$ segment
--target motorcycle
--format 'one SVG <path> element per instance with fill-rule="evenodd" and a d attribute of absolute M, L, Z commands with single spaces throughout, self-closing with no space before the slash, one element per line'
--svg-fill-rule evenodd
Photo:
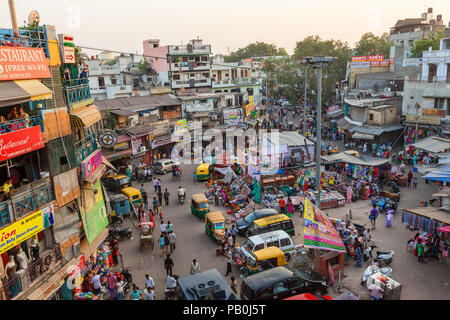
<path fill-rule="evenodd" d="M 165 300 L 176 300 L 177 292 L 177 286 L 176 286 L 172 288 L 166 288 L 165 291 Z M 175 275 L 173 275 L 173 277 L 177 282 L 178 284 L 178 280 L 179 276 Z"/>
<path fill-rule="evenodd" d="M 130 239 L 132 236 L 132 232 L 130 228 L 123 228 L 119 225 L 111 225 L 108 233 L 108 237 L 109 239 L 113 238 L 119 241 L 126 239 Z"/>
<path fill-rule="evenodd" d="M 377 251 L 377 257 L 375 260 L 375 261 L 389 265 L 392 261 L 393 255 L 394 255 L 394 251 L 385 252 Z"/>
<path fill-rule="evenodd" d="M 392 272 L 392 268 L 388 267 L 384 267 L 380 268 L 378 264 L 375 261 L 372 265 L 368 266 L 368 268 L 364 271 L 363 276 L 361 279 L 361 285 L 365 285 L 366 284 L 369 277 L 374 274 L 380 272 L 384 275 L 388 277 L 390 277 L 390 276 Z"/>
<path fill-rule="evenodd" d="M 132 282 L 132 276 L 127 269 L 125 269 L 121 271 L 121 273 L 123 277 L 123 290 L 125 294 L 128 293 L 131 288 L 133 283 Z"/>
<path fill-rule="evenodd" d="M 178 198 L 180 204 L 183 205 L 185 200 L 185 195 L 179 195 Z"/>

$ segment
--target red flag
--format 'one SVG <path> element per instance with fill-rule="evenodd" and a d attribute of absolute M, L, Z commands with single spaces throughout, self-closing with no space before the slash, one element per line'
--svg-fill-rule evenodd
<path fill-rule="evenodd" d="M 327 262 L 328 266 L 328 271 L 330 278 L 331 281 L 333 285 L 335 285 L 335 281 L 333 269 L 332 269 L 330 264 L 328 263 L 330 262 Z"/>

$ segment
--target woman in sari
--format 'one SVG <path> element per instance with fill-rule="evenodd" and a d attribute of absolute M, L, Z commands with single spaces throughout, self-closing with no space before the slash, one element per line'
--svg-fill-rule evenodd
<path fill-rule="evenodd" d="M 351 186 L 349 185 L 346 192 L 347 198 L 347 203 L 351 203 L 352 202 L 353 190 Z"/>

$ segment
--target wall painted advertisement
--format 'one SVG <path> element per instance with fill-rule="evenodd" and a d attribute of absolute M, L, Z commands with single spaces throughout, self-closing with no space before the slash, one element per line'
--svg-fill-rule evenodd
<path fill-rule="evenodd" d="M 26 217 L 4 228 L 0 232 L 0 254 L 11 249 L 12 248 L 54 224 L 54 206 L 53 204 L 41 210 L 29 215 Z"/>
<path fill-rule="evenodd" d="M 88 189 L 84 188 L 82 197 L 79 198 L 79 205 L 82 211 L 81 215 L 84 229 L 88 243 L 91 244 L 98 236 L 108 225 L 108 219 L 106 207 L 103 196 L 100 179 L 93 187 Z"/>
<path fill-rule="evenodd" d="M 237 125 L 242 122 L 242 108 L 235 108 L 233 109 L 224 109 L 223 111 L 223 115 L 224 123 L 227 125 Z"/>

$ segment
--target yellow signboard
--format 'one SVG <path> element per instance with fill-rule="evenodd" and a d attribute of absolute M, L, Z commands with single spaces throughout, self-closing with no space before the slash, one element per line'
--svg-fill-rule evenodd
<path fill-rule="evenodd" d="M 44 230 L 43 219 L 42 214 L 42 210 L 40 210 L 24 218 L 5 228 L 0 231 L 0 254 L 14 247 L 29 238 Z"/>

